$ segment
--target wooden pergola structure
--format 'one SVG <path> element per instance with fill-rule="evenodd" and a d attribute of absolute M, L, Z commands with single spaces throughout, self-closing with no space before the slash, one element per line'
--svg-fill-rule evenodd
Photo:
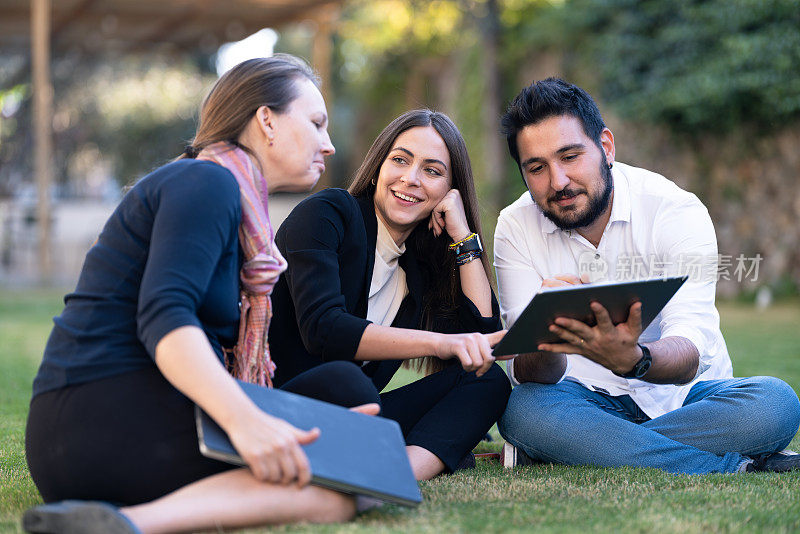
<path fill-rule="evenodd" d="M 53 91 L 50 72 L 51 56 L 68 52 L 89 55 L 109 52 L 138 53 L 156 50 L 178 53 L 212 52 L 223 43 L 239 40 L 264 28 L 277 28 L 291 23 L 309 20 L 316 24 L 311 61 L 323 80 L 323 92 L 329 86 L 332 27 L 345 0 L 26 0 L 0 0 L 0 52 L 24 54 L 29 59 L 17 73 L 0 82 L 1 89 L 31 80 L 33 88 L 34 146 L 35 172 L 38 192 L 37 207 L 39 264 L 43 281 L 49 280 L 51 272 L 51 251 L 49 190 L 53 179 L 52 156 L 53 152 L 52 129 Z"/>

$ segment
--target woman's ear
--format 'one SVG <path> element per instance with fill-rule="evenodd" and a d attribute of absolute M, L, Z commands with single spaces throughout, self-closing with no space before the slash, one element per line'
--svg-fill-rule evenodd
<path fill-rule="evenodd" d="M 259 132 L 260 130 L 271 143 L 275 135 L 273 122 L 274 114 L 268 106 L 260 106 L 257 110 L 255 116 L 257 121 Z"/>

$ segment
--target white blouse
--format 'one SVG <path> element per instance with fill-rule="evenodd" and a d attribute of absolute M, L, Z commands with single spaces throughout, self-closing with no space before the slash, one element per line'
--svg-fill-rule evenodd
<path fill-rule="evenodd" d="M 405 242 L 399 248 L 390 235 L 388 230 L 379 218 L 377 218 L 378 227 L 374 267 L 373 271 L 368 300 L 367 319 L 373 323 L 384 326 L 390 326 L 396 315 L 404 298 L 408 293 L 406 282 L 406 274 L 399 265 L 399 258 L 405 251 Z"/>

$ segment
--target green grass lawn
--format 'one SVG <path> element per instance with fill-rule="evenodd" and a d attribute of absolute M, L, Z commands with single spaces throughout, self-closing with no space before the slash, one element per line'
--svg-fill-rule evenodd
<path fill-rule="evenodd" d="M 674 476 L 647 469 L 609 469 L 537 465 L 509 471 L 496 464 L 481 463 L 477 469 L 423 483 L 424 503 L 417 509 L 386 506 L 363 515 L 350 524 L 331 526 L 298 526 L 273 529 L 282 532 L 497 532 L 653 532 L 800 532 L 800 473 L 784 475 L 763 474 L 739 475 Z M 24 453 L 24 427 L 31 385 L 50 327 L 50 318 L 61 310 L 60 296 L 50 292 L 0 293 L 0 532 L 20 532 L 19 518 L 23 510 L 41 501 L 26 469 Z M 792 301 L 758 313 L 750 305 L 726 304 L 720 306 L 724 332 L 737 376 L 760 374 L 779 376 L 800 392 L 800 305 Z M 800 450 L 800 438 L 796 437 L 791 446 Z M 497 450 L 499 442 L 482 447 Z"/>

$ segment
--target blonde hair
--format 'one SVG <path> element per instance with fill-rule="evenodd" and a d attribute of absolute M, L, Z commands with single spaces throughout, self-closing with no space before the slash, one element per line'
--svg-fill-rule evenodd
<path fill-rule="evenodd" d="M 266 106 L 277 113 L 283 113 L 298 94 L 295 82 L 299 79 L 307 79 L 319 86 L 319 79 L 309 65 L 301 59 L 287 54 L 277 54 L 271 57 L 246 60 L 231 69 L 218 79 L 201 105 L 199 122 L 194 138 L 179 159 L 196 157 L 203 148 L 216 142 L 227 141 L 251 153 L 250 148 L 239 145 L 238 140 L 251 118 L 261 106 Z"/>

